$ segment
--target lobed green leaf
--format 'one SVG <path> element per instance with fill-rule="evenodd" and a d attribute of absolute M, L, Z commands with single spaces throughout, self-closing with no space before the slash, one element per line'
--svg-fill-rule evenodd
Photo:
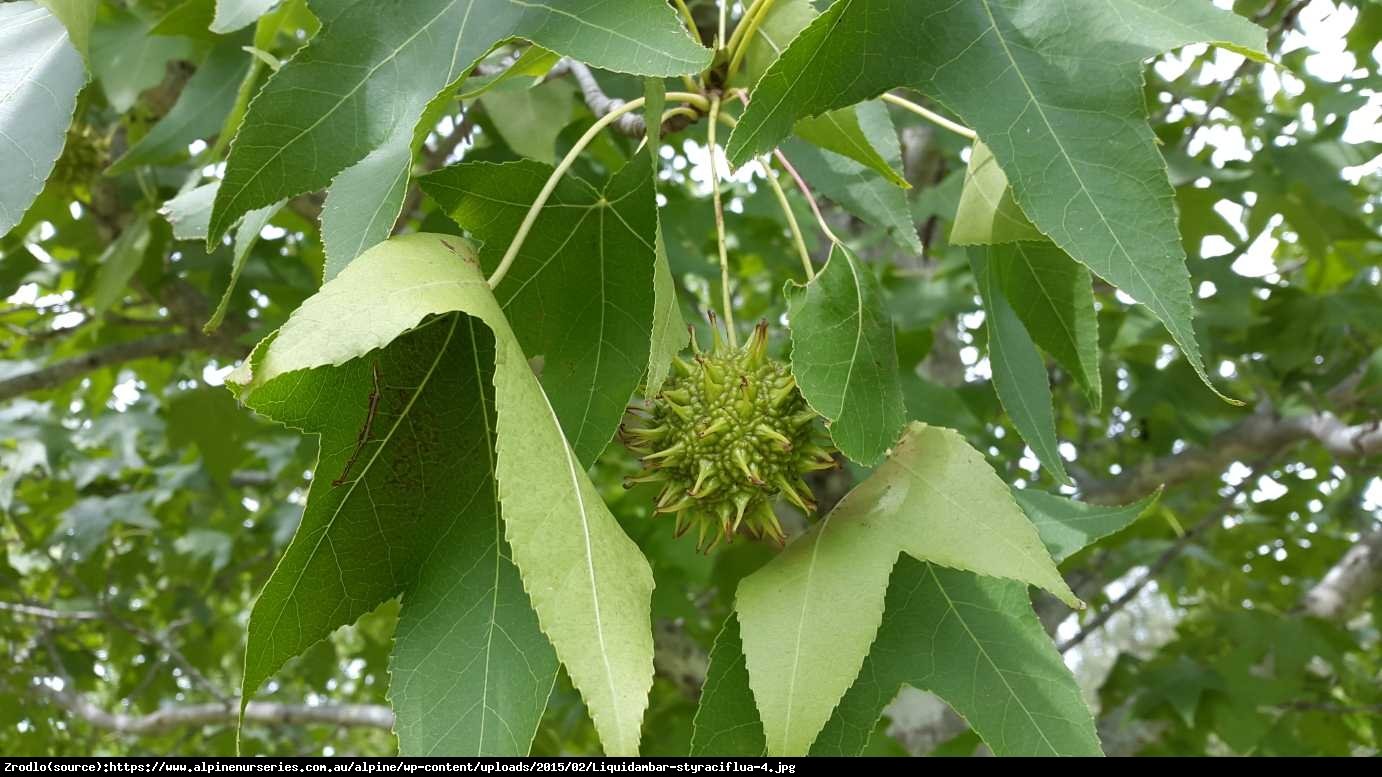
<path fill-rule="evenodd" d="M 597 0 L 517 2 L 513 0 L 393 0 L 386 2 L 337 3 L 320 15 L 323 27 L 310 44 L 269 79 L 254 100 L 232 147 L 210 227 L 210 239 L 218 239 L 248 210 L 322 186 L 392 138 L 411 133 L 429 102 L 459 82 L 495 43 L 519 37 L 602 68 L 647 75 L 675 75 L 699 70 L 710 55 L 686 35 L 673 10 L 659 0 Z"/>
<path fill-rule="evenodd" d="M 353 379 L 328 381 L 303 394 L 305 411 L 327 415 L 340 429 L 334 443 L 323 442 L 323 461 L 309 497 L 309 515 L 252 612 L 243 699 L 289 658 L 373 605 L 402 591 L 446 529 L 443 519 L 476 506 L 479 521 L 494 522 L 479 490 L 496 482 L 504 532 L 540 625 L 590 710 L 608 754 L 635 754 L 653 671 L 649 613 L 653 577 L 646 562 L 606 508 L 562 432 L 560 420 L 542 390 L 468 246 L 458 238 L 423 234 L 394 238 L 371 249 L 306 301 L 233 377 L 249 405 L 271 413 L 279 404 L 275 393 L 305 384 L 303 372 L 341 365 Z M 474 465 L 461 472 L 466 457 L 443 453 L 438 446 L 465 445 L 464 429 L 483 432 L 484 398 L 465 394 L 462 383 L 493 374 L 496 414 L 494 473 Z M 392 354 L 416 335 L 398 336 L 426 321 L 416 332 L 446 331 L 445 343 L 473 331 L 476 318 L 492 333 L 494 356 L 488 365 L 474 346 L 456 354 L 453 364 L 422 352 Z M 500 747 L 523 742 L 521 737 L 485 739 L 478 730 L 440 740 L 425 738 L 426 721 L 415 725 L 424 744 L 458 741 Z M 506 698 L 524 705 L 519 720 L 534 721 L 541 710 L 528 707 L 545 682 L 540 674 L 526 693 Z M 537 642 L 530 637 L 515 641 L 513 658 L 498 667 L 515 667 Z M 422 375 L 397 383 L 386 376 L 405 367 Z M 379 391 L 369 391 L 371 362 L 379 365 Z M 324 477 L 340 464 L 339 486 L 328 486 Z M 438 385 L 434 401 L 420 391 L 425 385 Z M 486 714 L 467 718 L 477 727 L 486 725 Z M 486 446 L 472 443 L 465 448 L 477 456 Z M 375 420 L 366 426 L 371 402 L 376 402 Z M 372 360 L 358 358 L 383 348 Z"/>
<path fill-rule="evenodd" d="M 896 440 L 907 419 L 900 383 L 892 322 L 879 283 L 869 268 L 863 266 L 847 247 L 836 244 L 825 267 L 806 286 L 789 282 L 785 288 L 792 338 L 791 368 L 802 394 L 810 406 L 828 420 L 831 437 L 844 454 L 867 467 L 876 463 Z"/>
<path fill-rule="evenodd" d="M 1205 385 L 1211 385 L 1191 327 L 1192 309 L 1189 279 L 1176 225 L 1172 190 L 1146 118 L 1140 70 L 1145 59 L 1189 43 L 1214 42 L 1245 52 L 1259 52 L 1265 43 L 1263 30 L 1206 2 L 1178 0 L 1074 0 L 1058 15 L 1036 0 L 840 0 L 805 29 L 757 83 L 751 102 L 731 137 L 727 156 L 738 165 L 776 145 L 799 119 L 858 102 L 900 85 L 913 88 L 944 104 L 978 132 L 1011 182 L 1014 200 L 1040 230 L 1074 258 L 1148 307 L 1163 322 Z"/>

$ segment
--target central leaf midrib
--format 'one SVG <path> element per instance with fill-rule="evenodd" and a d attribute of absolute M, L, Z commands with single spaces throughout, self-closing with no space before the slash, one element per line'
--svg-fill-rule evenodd
<path fill-rule="evenodd" d="M 864 338 L 864 315 L 865 311 L 860 279 L 856 268 L 849 253 L 843 247 L 841 252 L 851 273 L 856 297 L 856 333 L 847 371 L 845 378 L 845 386 L 841 396 L 841 406 L 837 416 L 842 416 L 847 405 L 847 397 L 851 389 L 852 377 L 861 344 Z"/>

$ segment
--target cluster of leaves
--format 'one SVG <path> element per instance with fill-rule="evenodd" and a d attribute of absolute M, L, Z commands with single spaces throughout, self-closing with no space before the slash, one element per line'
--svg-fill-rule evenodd
<path fill-rule="evenodd" d="M 1316 448 L 1254 463 L 1221 494 L 1223 463 L 1156 501 L 1152 482 L 1099 499 L 1106 476 L 1207 444 L 1248 414 L 1214 393 L 1366 419 L 1378 378 L 1377 179 L 1351 184 L 1339 174 L 1377 151 L 1342 136 L 1373 85 L 1379 7 L 1363 4 L 1346 45 L 1363 73 L 1328 82 L 1270 46 L 1264 29 L 1206 2 L 978 0 L 755 1 L 736 18 L 710 3 L 619 2 L 23 1 L 0 6 L 0 166 L 0 265 L 13 333 L 0 382 L 77 365 L 6 408 L 0 504 L 11 524 L 1 571 L 15 604 L 50 615 L 6 626 L 12 669 L 0 679 L 23 703 L 0 716 L 22 749 L 83 751 L 100 722 L 78 715 L 46 731 L 44 707 L 92 696 L 137 714 L 189 698 L 309 697 L 390 704 L 400 753 L 852 754 L 889 747 L 880 718 L 904 685 L 935 693 L 997 754 L 1097 754 L 1104 740 L 1154 752 L 1347 752 L 1376 747 L 1376 616 L 1339 625 L 1298 616 L 1302 594 L 1371 522 L 1367 483 Z M 631 400 L 656 394 L 691 321 L 722 298 L 739 320 L 788 320 L 792 375 L 849 466 L 814 483 L 831 509 L 782 550 L 745 542 L 706 558 L 650 517 L 655 487 L 621 488 L 634 463 L 610 442 Z M 1100 582 L 1132 574 L 1171 547 L 1183 554 L 1156 578 L 1180 621 L 1167 645 L 1123 653 L 1099 694 L 1100 725 L 1032 603 L 1029 584 L 1073 607 L 1110 601 Z M 702 131 L 722 107 L 733 125 L 724 156 L 747 174 L 727 185 L 728 246 L 705 194 Z M 278 732 L 245 725 L 246 750 L 386 750 L 380 733 Z M 683 104 L 645 143 L 611 131 L 600 87 L 655 116 Z M 1252 154 L 1224 165 L 1197 136 L 1207 120 L 1235 128 Z M 1217 43 L 1174 79 L 1144 62 L 1197 43 Z M 1247 56 L 1230 93 L 1201 77 L 1227 49 Z M 940 135 L 900 87 L 974 130 Z M 1232 266 L 1272 239 L 1274 274 L 1253 279 Z M 1289 24 L 1300 10 L 1246 2 L 1239 12 L 1271 26 Z M 178 733 L 225 752 L 235 729 L 222 724 Z M 1259 82 L 1280 67 L 1297 74 L 1263 106 Z M 1211 527 L 1171 541 L 1171 528 L 1209 516 Z M 1186 262 L 1212 236 L 1228 249 Z"/>

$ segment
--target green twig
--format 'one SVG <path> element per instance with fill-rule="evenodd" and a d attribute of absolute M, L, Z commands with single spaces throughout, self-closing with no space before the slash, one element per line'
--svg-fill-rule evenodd
<path fill-rule="evenodd" d="M 719 10 L 718 33 L 715 43 L 717 49 L 726 49 L 727 12 L 729 3 L 729 0 L 719 0 Z M 712 120 L 712 127 L 714 123 Z"/>
<path fill-rule="evenodd" d="M 806 199 L 814 215 L 823 234 L 834 243 L 842 243 L 830 228 L 809 188 L 800 175 L 787 159 L 780 149 L 775 149 L 773 153 L 785 170 L 793 180 L 796 186 Z"/>
<path fill-rule="evenodd" d="M 728 340 L 731 347 L 738 347 L 732 308 L 724 219 L 719 180 L 719 173 L 716 158 L 716 130 L 720 116 L 721 98 L 717 95 L 711 98 L 709 118 L 707 129 L 707 149 L 709 157 L 709 173 L 711 181 L 713 205 L 722 285 L 722 311 L 726 324 Z"/>
<path fill-rule="evenodd" d="M 746 12 L 732 34 L 728 47 L 731 57 L 726 74 L 726 82 L 730 80 L 738 70 L 759 27 L 767 15 L 775 0 L 756 0 Z"/>
<path fill-rule="evenodd" d="M 974 130 L 959 124 L 914 102 L 890 93 L 886 92 L 881 95 L 882 99 L 916 114 L 938 126 L 971 140 L 977 140 L 977 135 Z"/>
<path fill-rule="evenodd" d="M 759 160 L 764 172 L 764 176 L 778 201 L 788 225 L 793 241 L 801 260 L 808 282 L 814 279 L 815 275 L 814 268 L 808 251 L 805 245 L 803 235 L 783 189 L 777 179 L 776 173 L 771 169 L 769 157 L 765 156 Z"/>
<path fill-rule="evenodd" d="M 814 268 L 798 222 L 782 187 L 770 165 L 770 157 L 764 156 L 758 160 L 763 169 L 765 178 L 772 189 L 782 211 L 802 263 L 808 283 L 815 278 Z M 734 118 L 721 112 L 716 118 L 732 128 L 738 123 Z"/>
<path fill-rule="evenodd" d="M 674 3 L 686 22 L 689 30 L 695 38 L 699 41 L 699 31 L 693 15 L 686 4 L 684 0 L 673 0 Z"/>

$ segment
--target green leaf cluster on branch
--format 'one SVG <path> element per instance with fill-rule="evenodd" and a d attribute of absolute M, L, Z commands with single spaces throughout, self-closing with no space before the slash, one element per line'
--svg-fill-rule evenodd
<path fill-rule="evenodd" d="M 689 741 L 692 755 L 861 754 L 888 704 L 904 685 L 936 693 L 999 755 L 1100 755 L 1090 708 L 1030 603 L 1033 585 L 1077 610 L 1084 605 L 1057 565 L 1143 516 L 1185 462 L 1221 470 L 1243 449 L 1315 440 L 1337 456 L 1371 457 L 1382 446 L 1377 427 L 1344 422 L 1325 409 L 1243 421 L 1174 459 L 1133 469 L 1103 491 L 1065 458 L 1048 356 L 1097 412 L 1105 401 L 1096 277 L 1136 300 L 1167 330 L 1199 380 L 1210 383 L 1192 322 L 1192 290 L 1171 182 L 1143 103 L 1145 60 L 1200 41 L 1261 58 L 1264 31 L 1199 0 L 837 0 L 819 14 L 808 0 L 754 0 L 731 29 L 725 3 L 708 49 L 691 9 L 657 0 L 429 0 L 414 2 L 313 1 L 309 4 L 218 3 L 196 29 L 215 43 L 169 34 L 125 76 L 101 79 L 109 107 L 128 109 L 166 62 L 195 49 L 204 60 L 171 109 L 119 155 L 111 174 L 135 174 L 185 154 L 188 142 L 221 131 L 221 141 L 193 157 L 175 196 L 156 198 L 121 226 L 87 295 L 95 315 L 114 309 L 167 243 L 206 249 L 189 261 L 225 266 L 207 333 L 222 325 L 266 227 L 299 219 L 303 193 L 326 190 L 307 215 L 321 224 L 313 282 L 229 379 L 239 402 L 259 415 L 315 438 L 319 447 L 299 526 L 257 597 L 248 622 L 239 718 L 333 719 L 251 700 L 286 664 L 393 599 L 400 603 L 388 662 L 391 711 L 359 707 L 341 725 L 392 725 L 403 754 L 528 754 L 555 692 L 569 679 L 607 755 L 637 755 L 650 738 L 656 597 L 669 596 L 643 530 L 617 518 L 604 480 L 633 471 L 616 435 L 651 466 L 627 483 L 658 482 L 646 511 L 678 513 L 664 528 L 730 543 L 744 534 L 790 542 L 723 592 L 730 614 L 716 636 Z M 1055 483 L 1079 483 L 1086 502 L 1010 485 L 968 434 L 940 422 L 912 365 L 897 277 L 870 258 L 878 248 L 841 241 L 816 198 L 875 230 L 886 250 L 926 256 L 890 105 L 920 115 L 969 146 L 967 170 L 954 178 L 952 243 L 982 318 L 995 404 Z M 29 212 L 58 160 L 88 72 L 118 54 L 119 42 L 177 22 L 117 13 L 93 32 L 80 4 L 18 2 L 0 6 L 0 128 L 34 114 L 34 130 L 0 146 L 0 163 L 16 183 L 0 193 L 0 234 L 49 216 Z M 799 281 L 729 260 L 752 236 L 728 228 L 768 199 L 723 189 L 715 132 L 732 127 L 724 158 L 770 185 L 778 244 L 789 232 L 805 273 Z M 223 353 L 254 310 L 224 334 L 176 333 L 113 345 L 0 382 L 1 399 L 128 360 L 214 347 Z M 699 243 L 675 223 L 660 141 L 690 127 L 706 130 L 709 205 Z M 1376 541 L 1370 536 L 1310 605 L 1335 614 L 1376 583 Z M 680 358 L 689 314 L 719 298 L 729 346 Z M 161 730 L 178 716 L 105 718 L 72 693 L 52 699 L 106 729 Z M 283 13 L 310 14 L 315 35 L 285 60 L 270 53 Z M 854 485 L 819 519 L 809 472 L 830 469 Z M 417 152 L 459 95 L 472 102 L 450 145 Z M 790 336 L 771 341 L 763 323 L 740 351 L 734 313 L 781 315 Z M 502 149 L 468 157 L 474 126 Z M 225 717 L 225 703 L 185 713 L 192 722 Z M 750 313 L 745 299 L 760 286 L 771 300 Z M 894 92 L 910 89 L 960 122 Z"/>
<path fill-rule="evenodd" d="M 306 519 L 251 615 L 244 699 L 287 659 L 389 597 L 403 596 L 392 688 L 403 748 L 525 753 L 560 661 L 585 700 L 607 753 L 637 753 L 652 670 L 648 564 L 614 521 L 584 471 L 602 452 L 649 363 L 660 239 L 647 156 L 628 163 L 601 192 L 563 175 L 589 133 L 559 166 L 461 164 L 428 177 L 423 187 L 481 247 L 427 234 L 388 241 L 348 264 L 259 348 L 238 377 L 242 400 L 265 415 L 324 436 Z M 1047 664 L 1034 687 L 993 658 L 993 677 L 1026 714 L 1027 727 L 990 729 L 987 708 L 972 711 L 974 725 L 1001 752 L 1098 752 L 1071 681 L 1025 605 L 1023 582 L 1040 584 L 1076 604 L 1030 523 L 981 457 L 952 432 L 904 424 L 892 331 L 876 281 L 842 245 L 823 272 L 789 295 L 795 378 L 845 454 L 866 465 L 891 454 L 873 475 L 773 563 L 742 581 L 736 603 L 747 677 L 771 754 L 807 753 L 847 693 L 876 642 L 884 646 L 885 593 L 895 566 L 937 591 L 918 617 L 946 620 L 945 601 L 971 637 L 946 659 L 987 655 L 1008 631 L 1044 644 Z M 831 88 L 813 61 L 860 62 L 867 53 L 905 69 L 855 74 L 866 92 L 903 84 L 927 91 L 974 122 L 1016 181 L 1012 199 L 1080 260 L 1149 302 L 1198 366 L 1176 265 L 1184 256 L 1139 236 L 1135 258 L 1115 203 L 1130 196 L 1094 174 L 1098 161 L 1058 127 L 1066 98 L 1038 61 L 1013 60 L 1009 13 L 980 0 L 987 28 L 971 16 L 937 19 L 925 3 L 898 10 L 845 1 L 808 24 L 757 82 L 729 150 L 739 163 L 785 136 L 783 121 L 844 107 L 869 93 Z M 606 59 L 632 17 L 495 15 L 473 30 L 438 3 L 401 20 L 359 5 L 322 14 L 323 30 L 305 53 L 269 80 L 246 114 L 206 231 L 213 240 L 246 211 L 328 182 L 322 177 L 408 146 L 423 106 L 495 41 L 517 33 L 577 60 L 656 76 L 689 71 L 699 56 L 655 37 L 622 50 L 642 57 Z M 1041 360 L 1023 325 L 1044 314 L 1069 324 L 1064 294 L 1089 295 L 1089 275 L 1065 272 L 1043 307 L 1010 308 L 988 257 L 976 253 L 973 267 L 988 309 L 998 393 L 1043 462 L 1062 476 Z M 865 169 L 895 173 L 860 127 L 888 122 L 877 106 L 798 125 L 807 148 L 787 147 L 824 194 L 862 214 L 906 222 Z M 974 93 L 899 49 L 897 33 L 966 28 L 998 42 L 981 50 L 1015 76 L 1009 118 L 963 109 Z M 1117 77 L 1157 50 L 1188 41 L 1153 35 L 1142 47 L 1107 49 L 1087 78 L 1109 84 L 1103 109 L 1126 130 L 1134 160 L 1149 143 Z M 863 36 L 868 52 L 828 51 L 836 28 L 878 12 L 898 17 L 894 36 Z M 374 29 L 383 49 L 315 95 L 303 79 L 320 84 L 362 27 Z M 1046 214 L 1061 185 L 1108 246 Z M 735 337 L 717 179 L 712 165 L 726 316 Z M 382 77 L 394 85 L 388 127 L 360 100 L 378 91 Z M 472 710 L 442 732 L 420 712 L 440 705 Z M 1050 348 L 1061 357 L 1090 360 L 1090 333 Z M 1018 138 L 998 127 L 1030 109 L 1044 122 Z M 440 660 L 467 668 L 445 688 L 426 682 Z M 992 600 L 1009 621 L 960 614 L 975 600 Z M 1164 233 L 1173 219 L 1153 204 L 1140 229 Z M 1034 179 L 1025 166 L 1061 165 L 1067 177 Z M 1065 689 L 1052 710 L 1034 710 L 1051 687 Z M 435 623 L 443 607 L 475 625 Z M 936 670 L 938 688 L 958 680 L 959 671 Z M 397 72 L 433 72 L 399 87 Z M 828 100 L 795 91 L 805 78 Z M 1159 164 L 1147 163 L 1144 181 L 1164 177 Z M 1041 722 L 1053 718 L 1074 729 L 1053 733 Z M 1097 385 L 1097 365 L 1084 364 L 1087 385 Z M 905 222 L 902 245 L 920 249 Z M 721 111 L 711 96 L 711 133 Z M 538 379 L 526 357 L 542 356 Z M 449 47 L 451 70 L 435 67 Z"/>

